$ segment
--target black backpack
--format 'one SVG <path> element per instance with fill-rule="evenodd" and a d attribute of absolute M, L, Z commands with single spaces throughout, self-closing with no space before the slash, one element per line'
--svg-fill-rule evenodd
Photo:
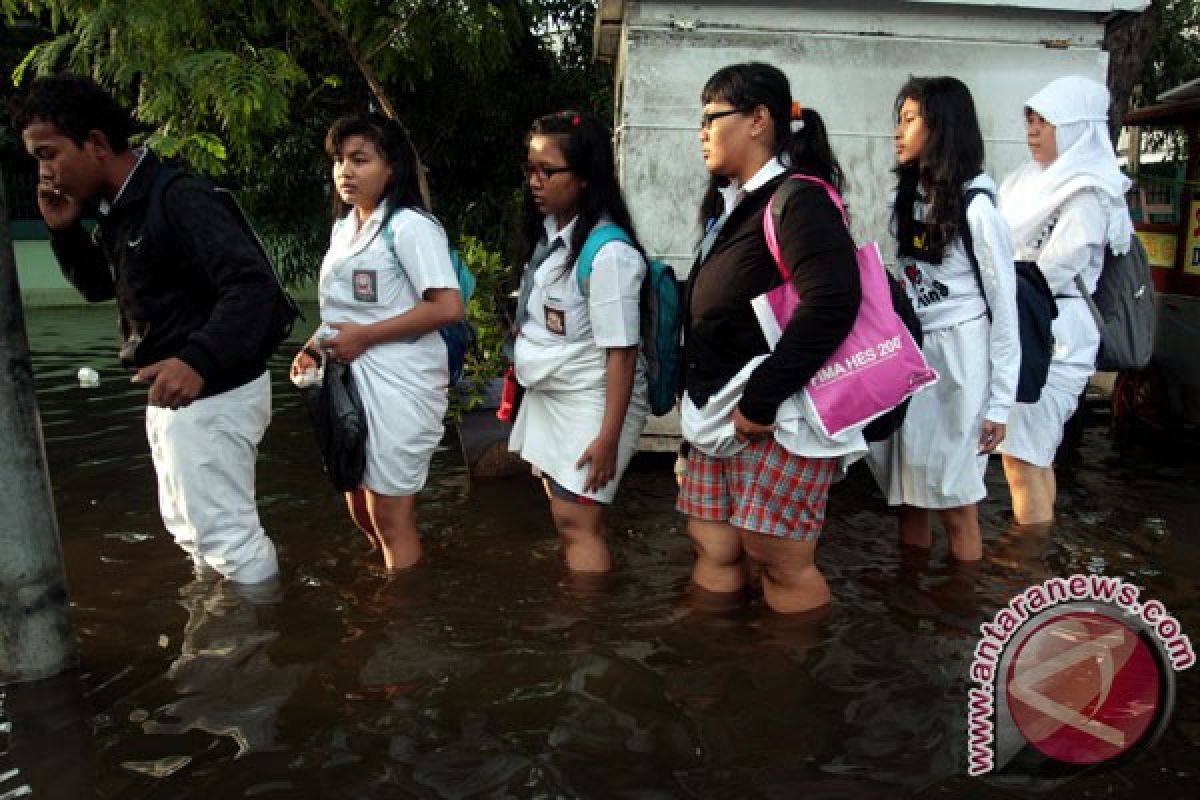
<path fill-rule="evenodd" d="M 1080 275 L 1075 276 L 1075 286 L 1088 305 L 1101 335 L 1101 345 L 1097 353 L 1096 367 L 1103 372 L 1145 368 L 1153 357 L 1156 329 L 1156 295 L 1153 284 L 1151 266 L 1143 245 L 1136 235 L 1131 236 L 1130 248 L 1127 253 L 1119 255 L 1106 246 L 1104 263 L 1095 294 L 1089 294 Z"/>
<path fill-rule="evenodd" d="M 1041 271 L 1035 262 L 1015 262 L 1017 305 L 1021 354 L 1016 401 L 1022 403 L 1036 403 L 1046 382 L 1053 352 L 1052 323 L 1058 313 L 1054 297 Z M 994 202 L 991 193 L 984 189 L 976 188 L 965 191 L 962 201 L 960 223 L 960 235 L 986 305 L 987 298 L 967 218 L 967 209 L 976 195 L 983 194 Z M 989 305 L 987 313 L 990 321 L 993 316 Z"/>
<path fill-rule="evenodd" d="M 298 306 L 284 286 L 279 274 L 263 243 L 231 191 L 217 186 L 198 176 L 193 176 L 214 192 L 225 204 L 255 245 L 273 275 L 277 289 L 275 301 L 270 313 L 271 323 L 256 355 L 263 361 L 267 360 L 291 333 L 296 319 L 304 317 Z M 166 221 L 163 206 L 163 197 L 167 188 L 174 180 L 192 174 L 173 166 L 163 165 L 155 176 L 148 194 L 148 206 L 143 229 L 147 241 L 161 253 L 168 253 L 174 237 Z"/>
<path fill-rule="evenodd" d="M 891 273 L 887 272 L 893 307 L 896 313 L 905 325 L 918 347 L 923 346 L 923 333 L 919 319 L 901 283 L 894 278 Z M 863 429 L 863 436 L 869 442 L 879 442 L 887 439 L 902 426 L 911 397 L 889 411 L 873 420 Z"/>
<path fill-rule="evenodd" d="M 902 285 L 890 272 L 886 272 L 894 310 L 904 324 L 919 348 L 923 343 L 923 333 L 919 319 Z M 901 427 L 911 398 L 907 398 L 899 405 L 868 423 L 863 430 L 863 436 L 869 442 L 877 442 L 885 440 Z M 772 215 L 776 230 L 782 229 L 782 213 L 789 195 L 804 185 L 796 181 L 786 180 L 779 188 L 768 206 Z"/>

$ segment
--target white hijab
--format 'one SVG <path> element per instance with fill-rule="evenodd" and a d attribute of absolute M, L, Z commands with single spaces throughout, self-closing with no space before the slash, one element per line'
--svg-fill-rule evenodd
<path fill-rule="evenodd" d="M 1109 92 L 1102 84 L 1080 76 L 1069 76 L 1055 80 L 1031 97 L 1026 105 L 1056 127 L 1057 158 L 1045 168 L 1035 161 L 1026 162 L 1005 180 L 1000 194 L 1009 201 L 1001 203 L 1001 211 L 1012 230 L 1016 242 L 1023 243 L 1036 239 L 1047 223 L 1070 196 L 1083 189 L 1098 190 L 1107 213 L 1107 242 L 1114 252 L 1121 254 L 1128 251 L 1133 229 L 1124 196 L 1132 183 L 1120 170 L 1107 128 Z"/>

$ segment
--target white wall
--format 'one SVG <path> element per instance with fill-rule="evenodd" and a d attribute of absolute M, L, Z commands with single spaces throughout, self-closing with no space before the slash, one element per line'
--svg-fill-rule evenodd
<path fill-rule="evenodd" d="M 764 60 L 781 68 L 789 77 L 794 97 L 824 115 L 837 154 L 848 175 L 853 230 L 859 241 L 878 238 L 887 257 L 893 249 L 886 237 L 894 155 L 891 138 L 894 96 L 909 75 L 949 74 L 960 78 L 972 89 L 987 145 L 988 170 L 999 180 L 1026 157 L 1022 111 L 1025 100 L 1051 79 L 1074 72 L 1103 81 L 1108 57 L 1098 48 L 1103 31 L 1100 14 L 943 4 L 939 2 L 778 2 L 717 3 L 639 2 L 625 2 L 625 20 L 618 58 L 618 106 L 616 127 L 623 182 L 641 237 L 651 253 L 667 259 L 685 276 L 698 235 L 698 206 L 707 178 L 699 153 L 697 130 L 702 86 L 710 74 L 723 65 L 751 60 Z M 1101 3 L 1063 3 L 1059 6 L 1113 5 Z"/>

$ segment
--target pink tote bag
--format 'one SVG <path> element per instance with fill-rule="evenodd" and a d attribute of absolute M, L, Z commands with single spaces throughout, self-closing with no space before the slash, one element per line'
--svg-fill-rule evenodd
<path fill-rule="evenodd" d="M 808 383 L 803 391 L 812 422 L 827 437 L 836 437 L 854 428 L 863 426 L 894 408 L 912 395 L 936 382 L 938 378 L 892 305 L 889 283 L 877 242 L 871 242 L 856 250 L 861 289 L 861 305 L 850 333 Z M 791 281 L 791 273 L 783 260 L 769 203 L 763 218 L 764 231 L 768 247 L 784 280 L 782 285 L 753 299 L 752 305 L 768 343 L 773 349 L 796 309 L 803 301 Z M 795 173 L 791 178 L 821 185 L 846 220 L 844 204 L 836 190 L 824 180 Z"/>

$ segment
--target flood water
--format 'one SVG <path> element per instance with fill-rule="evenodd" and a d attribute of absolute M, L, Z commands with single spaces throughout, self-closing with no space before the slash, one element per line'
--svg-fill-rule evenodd
<path fill-rule="evenodd" d="M 616 569 L 610 579 L 581 583 L 566 576 L 541 489 L 529 478 L 471 483 L 451 438 L 438 454 L 418 509 L 428 561 L 409 576 L 384 576 L 321 473 L 312 435 L 280 358 L 274 366 L 275 416 L 260 453 L 258 493 L 263 521 L 279 548 L 284 577 L 282 597 L 242 597 L 222 583 L 199 583 L 160 523 L 141 419 L 145 388 L 131 387 L 116 362 L 114 311 L 34 311 L 28 318 L 47 448 L 81 652 L 80 675 L 26 689 L 0 689 L 0 797 L 174 800 L 244 798 L 805 798 L 1196 797 L 1200 736 L 1199 668 L 1179 673 L 1175 717 L 1157 746 L 1116 767 L 1052 781 L 966 778 L 966 674 L 980 625 L 1022 588 L 1053 575 L 1103 573 L 1129 579 L 1166 606 L 1200 644 L 1197 576 L 1200 572 L 1200 457 L 1115 456 L 1100 425 L 1087 430 L 1083 466 L 1061 476 L 1061 521 L 1051 533 L 1011 532 L 1003 477 L 995 463 L 983 515 L 987 556 L 974 571 L 951 568 L 940 543 L 926 564 L 899 559 L 894 524 L 864 468 L 835 488 L 819 558 L 836 599 L 827 617 L 797 621 L 769 614 L 759 599 L 740 609 L 715 609 L 688 591 L 691 549 L 674 506 L 670 463 L 647 458 L 628 475 L 611 518 Z M 101 371 L 98 389 L 78 389 L 75 371 L 86 364 Z"/>

